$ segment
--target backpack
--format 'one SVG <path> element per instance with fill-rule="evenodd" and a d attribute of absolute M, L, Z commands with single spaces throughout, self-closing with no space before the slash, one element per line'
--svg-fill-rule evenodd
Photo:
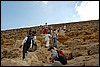
<path fill-rule="evenodd" d="M 63 65 L 67 64 L 67 59 L 64 54 L 65 53 L 60 50 L 56 50 L 58 54 L 58 56 L 57 60 L 61 62 Z"/>
<path fill-rule="evenodd" d="M 60 50 L 56 50 L 60 53 L 58 54 L 64 55 L 64 52 Z"/>
<path fill-rule="evenodd" d="M 51 30 L 48 30 L 48 34 L 51 34 Z"/>
<path fill-rule="evenodd" d="M 26 43 L 27 44 L 31 44 L 31 39 L 32 38 L 28 37 Z"/>

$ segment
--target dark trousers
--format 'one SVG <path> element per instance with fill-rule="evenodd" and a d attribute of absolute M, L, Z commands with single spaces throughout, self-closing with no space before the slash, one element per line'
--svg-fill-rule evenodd
<path fill-rule="evenodd" d="M 25 52 L 26 54 L 29 48 L 30 48 L 30 44 L 28 44 L 24 43 L 23 50 L 23 60 L 25 57 Z"/>

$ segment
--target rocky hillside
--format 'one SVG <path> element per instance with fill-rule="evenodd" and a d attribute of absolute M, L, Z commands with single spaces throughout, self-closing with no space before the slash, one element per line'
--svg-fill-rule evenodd
<path fill-rule="evenodd" d="M 16 29 L 1 31 L 1 65 L 4 66 L 48 66 L 52 63 L 49 62 L 50 52 L 47 51 L 48 48 L 45 48 L 44 40 L 43 38 L 44 34 L 42 34 L 44 28 L 39 26 L 35 26 L 37 27 L 24 28 Z M 62 49 L 60 50 L 64 51 L 66 57 L 68 61 L 69 62 L 65 65 L 63 66 L 99 66 L 99 20 L 92 20 L 90 21 L 84 21 L 68 23 L 58 24 L 48 25 L 48 27 L 51 27 L 51 25 L 53 29 L 58 29 L 61 25 L 62 29 L 65 24 L 67 29 L 64 31 L 63 29 L 58 32 L 58 49 Z M 27 34 L 27 32 L 30 30 L 28 29 L 35 30 L 36 30 L 37 34 L 37 43 L 38 47 L 37 48 L 34 52 L 29 52 L 27 57 L 26 57 L 24 61 L 23 62 L 21 58 L 22 56 L 22 49 L 18 47 L 21 45 L 22 41 Z M 50 43 L 52 46 L 52 42 L 50 39 Z"/>

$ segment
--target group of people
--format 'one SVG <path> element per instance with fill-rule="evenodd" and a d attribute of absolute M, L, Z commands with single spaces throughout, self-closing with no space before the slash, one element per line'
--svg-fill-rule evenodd
<path fill-rule="evenodd" d="M 57 41 L 58 39 L 58 35 L 56 29 L 52 30 L 54 31 L 48 31 L 51 29 L 47 28 L 48 26 L 46 26 L 45 33 L 45 37 L 44 35 L 45 41 L 45 47 L 49 47 L 48 51 L 52 52 L 51 53 L 50 62 L 52 62 L 52 66 L 58 66 L 56 65 L 61 66 L 67 64 L 67 60 L 64 54 L 64 52 L 58 49 L 58 45 Z M 51 47 L 49 43 L 50 39 L 50 36 L 52 39 L 52 43 L 53 43 Z M 64 30 L 65 32 L 66 28 L 64 25 Z M 47 23 L 45 24 L 47 25 Z"/>
<path fill-rule="evenodd" d="M 59 63 L 61 66 L 63 63 L 63 61 L 62 63 L 60 59 L 64 59 L 60 57 L 64 55 L 62 54 L 64 54 L 61 50 L 57 51 L 58 45 L 57 43 L 58 35 L 56 31 L 56 29 L 52 30 L 49 28 L 48 27 L 47 23 L 45 23 L 45 27 L 44 31 L 45 37 L 44 35 L 45 41 L 45 46 L 46 48 L 51 47 L 47 50 L 50 51 L 51 51 L 52 54 L 50 58 L 50 62 L 54 63 L 55 62 Z M 25 37 L 23 41 L 21 46 L 19 47 L 23 47 L 23 55 L 22 59 L 24 60 L 25 59 L 25 55 L 26 57 L 29 50 L 30 50 L 35 46 L 37 46 L 36 41 L 36 31 L 32 31 L 31 28 L 28 33 L 28 36 Z M 53 42 L 52 46 L 49 44 L 50 40 L 50 36 L 52 39 L 52 44 Z M 59 51 L 62 53 L 61 55 L 59 52 Z M 65 62 L 67 62 L 66 60 Z"/>
<path fill-rule="evenodd" d="M 48 42 L 50 42 L 50 38 L 52 38 L 52 44 L 53 42 L 52 46 L 56 48 L 57 48 L 58 43 L 57 45 L 57 43 L 58 35 L 54 29 L 52 33 L 49 33 L 49 30 L 47 35 L 46 33 L 44 37 L 45 39 L 45 47 L 50 47 L 50 43 Z"/>

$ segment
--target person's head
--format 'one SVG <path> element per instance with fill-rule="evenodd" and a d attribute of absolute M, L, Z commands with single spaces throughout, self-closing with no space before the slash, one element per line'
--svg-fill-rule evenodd
<path fill-rule="evenodd" d="M 53 34 L 56 34 L 56 31 L 53 31 Z"/>
<path fill-rule="evenodd" d="M 47 25 L 47 21 L 45 24 Z"/>
<path fill-rule="evenodd" d="M 29 34 L 26 36 L 30 37 L 31 35 L 31 33 L 27 33 Z"/>
<path fill-rule="evenodd" d="M 55 31 L 56 31 L 56 29 L 52 30 Z"/>
<path fill-rule="evenodd" d="M 53 51 L 51 50 L 55 48 L 51 46 L 48 50 L 49 51 Z"/>

